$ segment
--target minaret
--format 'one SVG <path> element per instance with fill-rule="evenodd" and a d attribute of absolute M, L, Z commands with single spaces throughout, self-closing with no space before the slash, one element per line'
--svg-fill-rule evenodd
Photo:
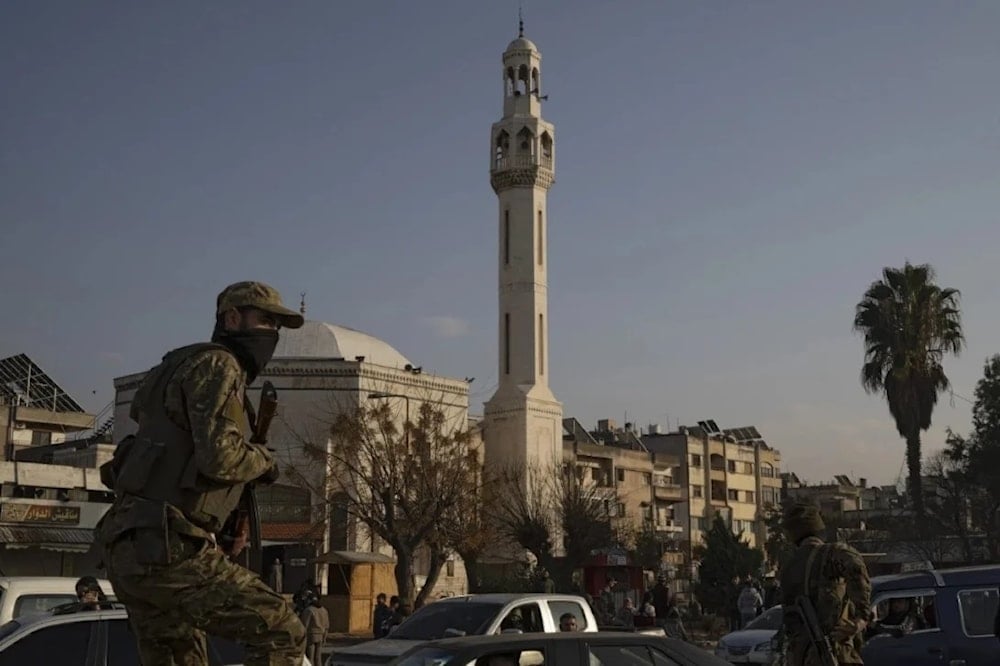
<path fill-rule="evenodd" d="M 562 407 L 549 388 L 547 285 L 547 193 L 554 181 L 554 127 L 542 119 L 541 55 L 534 44 L 524 37 L 522 21 L 518 38 L 510 43 L 503 54 L 503 117 L 492 125 L 490 143 L 490 182 L 498 197 L 499 326 L 498 389 L 485 406 L 485 452 L 487 464 L 525 469 L 561 466 L 562 428 Z"/>

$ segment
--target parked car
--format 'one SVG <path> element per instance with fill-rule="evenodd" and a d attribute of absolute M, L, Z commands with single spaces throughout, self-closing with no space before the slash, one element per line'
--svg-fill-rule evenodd
<path fill-rule="evenodd" d="M 750 622 L 742 629 L 725 635 L 718 642 L 715 655 L 733 664 L 772 664 L 775 659 L 773 644 L 775 637 L 783 622 L 782 606 L 776 606 L 769 609 Z"/>
<path fill-rule="evenodd" d="M 54 665 L 65 666 L 136 666 L 139 662 L 136 640 L 128 622 L 127 612 L 120 604 L 108 603 L 99 610 L 47 613 L 23 616 L 0 625 L 0 666 Z M 210 636 L 208 642 L 209 666 L 238 666 L 244 662 L 244 648 L 235 642 Z M 312 666 L 306 659 L 305 666 Z"/>
<path fill-rule="evenodd" d="M 426 605 L 415 612 L 391 632 L 389 636 L 350 647 L 336 648 L 327 662 L 327 666 L 352 666 L 363 664 L 387 663 L 420 643 L 450 637 L 512 633 L 558 632 L 559 617 L 568 611 L 576 616 L 579 631 L 597 632 L 597 622 L 589 606 L 582 597 L 556 594 L 481 594 L 448 598 Z"/>
<path fill-rule="evenodd" d="M 57 577 L 21 576 L 19 577 L 0 577 L 0 625 L 21 616 L 36 613 L 43 613 L 59 605 L 77 601 L 75 586 L 78 577 Z M 106 580 L 98 580 L 108 598 L 114 598 L 110 582 Z"/>
<path fill-rule="evenodd" d="M 642 634 L 615 632 L 590 633 L 575 632 L 570 633 L 487 636 L 474 636 L 433 641 L 413 648 L 392 662 L 392 666 L 466 666 L 470 664 L 491 666 L 506 657 L 503 663 L 513 666 L 636 666 L 726 666 L 726 662 L 701 649 L 679 640 Z"/>

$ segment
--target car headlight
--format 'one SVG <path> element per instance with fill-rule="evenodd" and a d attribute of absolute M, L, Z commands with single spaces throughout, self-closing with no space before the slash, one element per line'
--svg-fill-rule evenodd
<path fill-rule="evenodd" d="M 766 652 L 770 652 L 772 648 L 772 645 L 771 641 L 765 641 L 754 646 L 754 651 Z"/>

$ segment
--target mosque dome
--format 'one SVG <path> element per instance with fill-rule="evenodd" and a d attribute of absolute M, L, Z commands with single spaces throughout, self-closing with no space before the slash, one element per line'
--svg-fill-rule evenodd
<path fill-rule="evenodd" d="M 339 358 L 351 361 L 360 356 L 365 357 L 364 362 L 401 369 L 410 364 L 409 360 L 389 344 L 365 333 L 345 327 L 318 321 L 306 321 L 300 329 L 282 329 L 274 355 L 274 359 L 289 358 L 332 359 Z"/>
<path fill-rule="evenodd" d="M 536 45 L 528 39 L 522 36 L 521 36 L 511 42 L 506 49 L 506 51 L 523 50 L 528 50 L 537 51 Z"/>

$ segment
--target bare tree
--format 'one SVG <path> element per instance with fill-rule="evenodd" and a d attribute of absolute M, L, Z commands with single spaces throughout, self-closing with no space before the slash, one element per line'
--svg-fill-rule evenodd
<path fill-rule="evenodd" d="M 327 501 L 342 500 L 348 513 L 394 549 L 396 558 L 395 575 L 399 596 L 419 605 L 431 592 L 446 558 L 445 521 L 475 488 L 478 465 L 471 432 L 450 422 L 441 408 L 427 402 L 420 405 L 414 421 L 406 421 L 400 428 L 398 416 L 386 402 L 365 404 L 341 411 L 324 425 L 330 441 L 302 440 L 302 449 L 309 461 L 326 467 L 326 487 L 322 490 Z M 422 545 L 430 548 L 430 566 L 426 580 L 415 599 L 414 594 L 414 561 Z M 300 471 L 301 479 L 310 476 Z"/>
<path fill-rule="evenodd" d="M 552 571 L 555 563 L 555 539 L 558 526 L 556 507 L 551 494 L 551 471 L 512 466 L 495 471 L 497 482 L 492 488 L 492 502 L 496 509 L 494 518 L 501 534 L 533 555 L 540 566 Z"/>
<path fill-rule="evenodd" d="M 496 502 L 498 524 L 501 532 L 511 540 L 530 552 L 541 566 L 548 570 L 561 586 L 568 586 L 574 570 L 582 566 L 594 551 L 600 548 L 616 545 L 620 540 L 611 523 L 612 506 L 617 506 L 618 498 L 614 491 L 591 483 L 584 483 L 576 473 L 554 467 L 548 469 L 530 468 L 526 471 L 518 469 L 507 469 L 501 476 L 500 491 L 501 501 Z M 558 541 L 562 542 L 564 555 L 558 558 L 555 551 Z"/>
<path fill-rule="evenodd" d="M 941 451 L 932 456 L 925 466 L 928 477 L 936 479 L 935 492 L 929 493 L 925 502 L 928 508 L 929 517 L 933 523 L 931 534 L 935 536 L 942 534 L 949 537 L 953 536 L 960 540 L 964 562 L 971 563 L 975 557 L 973 550 L 970 529 L 972 522 L 972 507 L 974 496 L 979 495 L 966 472 L 948 451 Z M 957 436 L 948 432 L 949 444 Z"/>
<path fill-rule="evenodd" d="M 463 559 L 470 593 L 480 592 L 482 581 L 479 564 L 483 555 L 496 545 L 500 536 L 496 521 L 490 519 L 488 502 L 490 487 L 490 479 L 484 480 L 482 473 L 473 484 L 468 493 L 449 509 L 443 522 L 442 540 L 446 547 L 458 554 Z"/>

